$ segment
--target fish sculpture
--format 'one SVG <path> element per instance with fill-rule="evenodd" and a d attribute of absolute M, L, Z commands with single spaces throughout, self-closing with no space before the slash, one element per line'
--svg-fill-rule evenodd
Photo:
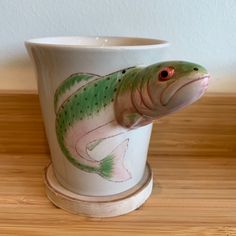
<path fill-rule="evenodd" d="M 90 153 L 95 149 L 104 141 L 146 125 L 151 124 L 154 120 L 174 112 L 192 103 L 201 97 L 206 90 L 208 85 L 209 75 L 206 69 L 198 64 L 182 61 L 168 61 L 145 66 L 138 66 L 125 69 L 103 76 L 87 73 L 77 73 L 70 76 L 60 84 L 55 93 L 54 100 L 55 116 L 56 114 L 55 124 L 57 137 L 59 145 L 63 153 L 71 164 L 83 171 L 97 174 L 109 181 L 119 182 L 128 180 L 132 177 L 129 171 L 124 165 L 124 159 L 128 146 L 129 140 L 125 139 L 114 148 L 109 150 L 109 154 L 103 157 L 100 161 L 93 159 Z"/>

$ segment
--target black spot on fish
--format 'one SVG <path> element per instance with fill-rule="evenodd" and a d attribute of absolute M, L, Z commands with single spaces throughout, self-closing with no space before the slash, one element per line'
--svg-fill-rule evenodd
<path fill-rule="evenodd" d="M 93 114 L 89 113 L 89 117 L 90 116 Z"/>
<path fill-rule="evenodd" d="M 87 106 L 87 109 L 89 109 L 89 106 Z"/>
<path fill-rule="evenodd" d="M 98 104 L 96 101 L 95 105 L 97 106 Z"/>
<path fill-rule="evenodd" d="M 94 97 L 97 97 L 97 94 L 94 94 Z"/>
<path fill-rule="evenodd" d="M 79 104 L 81 103 L 77 102 L 77 106 L 81 105 Z"/>
<path fill-rule="evenodd" d="M 97 84 L 95 82 L 94 87 L 97 87 Z"/>
<path fill-rule="evenodd" d="M 122 74 L 126 73 L 126 70 L 124 70 L 123 69 Z"/>
<path fill-rule="evenodd" d="M 82 117 L 79 119 L 82 120 Z"/>
<path fill-rule="evenodd" d="M 68 122 L 69 126 L 71 125 L 70 121 L 69 124 Z"/>
<path fill-rule="evenodd" d="M 67 111 L 65 111 L 65 115 L 67 115 Z"/>
<path fill-rule="evenodd" d="M 104 106 L 105 107 L 108 105 L 105 103 Z"/>
<path fill-rule="evenodd" d="M 105 88 L 107 91 L 108 87 L 108 86 L 106 86 Z"/>
<path fill-rule="evenodd" d="M 75 94 L 75 98 L 77 98 L 77 94 Z"/>
<path fill-rule="evenodd" d="M 104 98 L 105 100 L 107 96 L 104 96 Z"/>
<path fill-rule="evenodd" d="M 114 91 L 115 93 L 117 90 L 117 88 L 115 88 Z"/>
<path fill-rule="evenodd" d="M 86 91 L 86 87 L 82 90 Z"/>
<path fill-rule="evenodd" d="M 89 100 L 87 99 L 89 98 L 85 97 L 85 101 Z"/>
<path fill-rule="evenodd" d="M 112 97 L 111 102 L 114 102 L 114 99 Z"/>
<path fill-rule="evenodd" d="M 110 77 L 107 77 L 107 80 L 110 80 Z"/>
<path fill-rule="evenodd" d="M 118 79 L 118 82 L 121 82 L 121 79 Z"/>
<path fill-rule="evenodd" d="M 97 110 L 97 113 L 99 113 L 99 110 Z"/>
<path fill-rule="evenodd" d="M 80 110 L 80 114 L 81 113 L 84 111 Z"/>

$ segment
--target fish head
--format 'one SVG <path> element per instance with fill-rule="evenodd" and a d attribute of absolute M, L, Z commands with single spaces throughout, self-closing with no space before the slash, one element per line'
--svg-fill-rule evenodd
<path fill-rule="evenodd" d="M 210 77 L 207 71 L 203 66 L 196 64 L 188 62 L 182 61 L 171 61 L 158 64 L 154 70 L 153 68 L 153 78 L 150 80 L 152 81 L 149 85 L 150 96 L 153 101 L 155 105 L 155 118 L 163 116 L 176 111 L 194 102 L 200 98 L 206 91 L 208 86 L 208 82 Z"/>

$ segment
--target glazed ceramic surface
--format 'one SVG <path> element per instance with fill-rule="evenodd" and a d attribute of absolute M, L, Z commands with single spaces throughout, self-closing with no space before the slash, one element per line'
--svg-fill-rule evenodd
<path fill-rule="evenodd" d="M 27 48 L 34 61 L 37 70 L 39 95 L 55 174 L 58 181 L 66 188 L 75 193 L 92 196 L 104 196 L 116 194 L 127 190 L 135 186 L 142 178 L 146 164 L 146 160 L 153 120 L 173 112 L 197 100 L 206 90 L 209 76 L 202 66 L 187 62 L 178 61 L 160 62 L 163 51 L 168 44 L 162 40 L 131 38 L 86 37 L 61 37 L 30 40 L 26 43 Z"/>

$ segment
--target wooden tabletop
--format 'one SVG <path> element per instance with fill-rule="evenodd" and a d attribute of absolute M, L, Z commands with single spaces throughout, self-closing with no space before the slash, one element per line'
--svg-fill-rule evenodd
<path fill-rule="evenodd" d="M 206 96 L 198 102 L 183 111 L 160 120 L 154 126 L 149 152 L 149 161 L 154 171 L 154 188 L 151 197 L 141 208 L 127 215 L 109 219 L 95 218 L 90 218 L 74 215 L 57 208 L 47 199 L 45 195 L 42 177 L 44 167 L 48 164 L 50 156 L 44 133 L 37 94 L 1 94 L 0 100 L 0 235 L 21 235 L 25 236 L 46 235 L 56 236 L 79 235 L 101 235 L 105 236 L 132 235 L 216 235 L 236 235 L 236 97 L 230 96 Z"/>

